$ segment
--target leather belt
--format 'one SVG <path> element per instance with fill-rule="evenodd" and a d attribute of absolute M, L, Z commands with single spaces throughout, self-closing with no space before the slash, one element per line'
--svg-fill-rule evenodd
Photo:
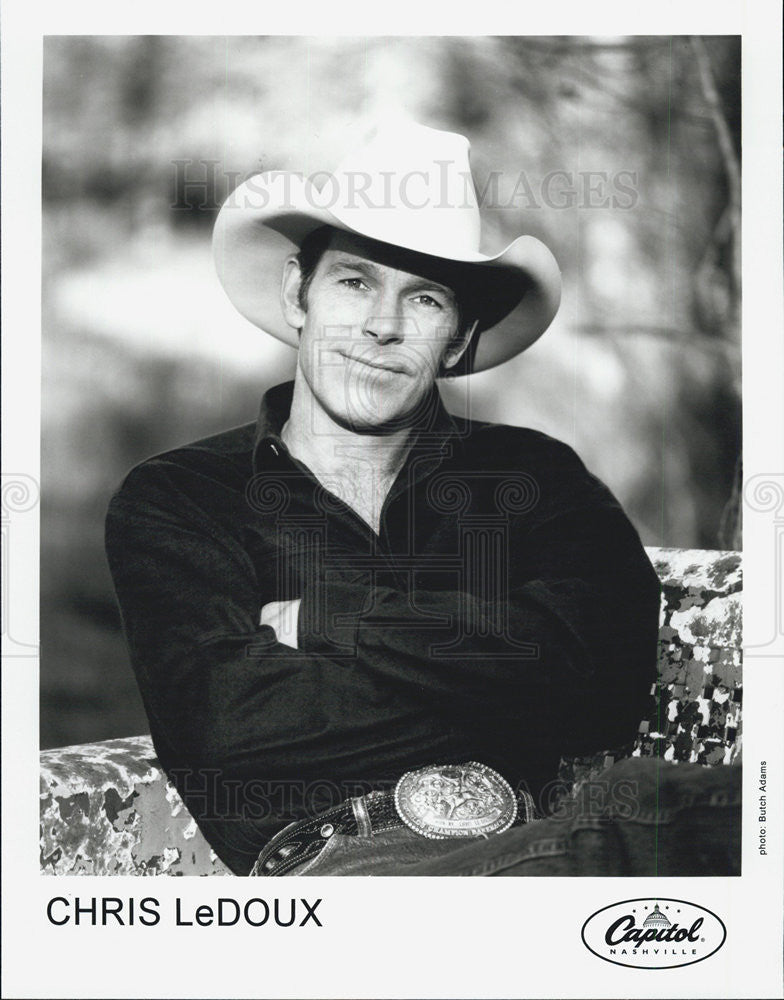
<path fill-rule="evenodd" d="M 263 848 L 250 874 L 261 876 L 280 876 L 316 857 L 334 835 L 367 836 L 405 826 L 421 836 L 431 839 L 488 836 L 536 819 L 534 801 L 527 791 L 519 789 L 516 795 L 502 777 L 486 765 L 469 762 L 461 765 L 435 765 L 408 772 L 401 777 L 393 791 L 373 791 L 347 800 L 313 817 L 292 823 L 281 831 Z"/>

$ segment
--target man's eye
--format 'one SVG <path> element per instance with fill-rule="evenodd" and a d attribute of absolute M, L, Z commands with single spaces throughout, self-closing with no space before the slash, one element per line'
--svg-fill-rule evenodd
<path fill-rule="evenodd" d="M 341 279 L 340 284 L 346 287 L 357 290 L 366 289 L 367 285 L 359 278 L 347 278 Z"/>
<path fill-rule="evenodd" d="M 419 302 L 429 307 L 434 307 L 439 309 L 443 309 L 442 303 L 431 296 L 426 294 L 423 294 L 416 296 L 415 301 Z"/>

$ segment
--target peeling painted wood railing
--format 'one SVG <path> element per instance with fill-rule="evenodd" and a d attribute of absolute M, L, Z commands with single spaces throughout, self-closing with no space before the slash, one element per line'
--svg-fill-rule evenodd
<path fill-rule="evenodd" d="M 45 751 L 41 755 L 41 869 L 48 874 L 224 875 L 231 874 L 213 852 L 158 764 L 149 736 L 138 736 Z M 653 549 L 647 550 L 663 584 L 659 677 L 652 693 L 650 714 L 641 724 L 633 754 L 712 765 L 732 762 L 739 752 L 741 707 L 741 562 L 739 553 L 697 550 Z M 565 781 L 577 782 L 608 764 L 615 755 L 602 754 L 563 763 L 561 774 Z"/>

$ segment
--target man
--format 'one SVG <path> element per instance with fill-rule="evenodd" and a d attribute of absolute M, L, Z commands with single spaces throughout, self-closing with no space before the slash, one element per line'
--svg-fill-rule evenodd
<path fill-rule="evenodd" d="M 218 272 L 231 301 L 252 323 L 300 348 L 295 380 L 266 393 L 257 422 L 154 458 L 134 469 L 111 502 L 107 523 L 107 549 L 132 659 L 147 710 L 157 753 L 216 852 L 238 874 L 428 872 L 428 863 L 449 873 L 449 855 L 508 838 L 546 808 L 560 756 L 609 748 L 633 740 L 654 674 L 660 588 L 635 531 L 614 498 L 567 446 L 530 430 L 471 422 L 447 415 L 435 386 L 438 378 L 493 367 L 525 349 L 546 330 L 559 306 L 560 276 L 552 255 L 538 240 L 523 235 L 495 257 L 479 251 L 479 216 L 463 137 L 414 125 L 385 131 L 351 156 L 320 190 L 290 174 L 261 175 L 240 186 L 218 215 L 214 243 Z"/>

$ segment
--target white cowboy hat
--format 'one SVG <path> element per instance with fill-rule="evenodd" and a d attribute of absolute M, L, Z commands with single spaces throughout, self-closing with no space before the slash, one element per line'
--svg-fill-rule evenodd
<path fill-rule="evenodd" d="M 303 178 L 301 174 L 281 171 L 261 173 L 241 184 L 223 204 L 215 223 L 213 246 L 218 277 L 234 306 L 254 325 L 296 348 L 298 332 L 286 323 L 279 302 L 284 263 L 310 232 L 324 225 L 453 263 L 480 288 L 477 331 L 481 334 L 471 370 L 478 371 L 498 365 L 529 347 L 548 328 L 560 304 L 560 271 L 551 251 L 539 240 L 523 234 L 500 253 L 489 256 L 480 252 L 480 216 L 469 163 L 469 142 L 464 136 L 411 123 L 378 129 L 373 139 L 347 156 L 334 173 Z"/>

